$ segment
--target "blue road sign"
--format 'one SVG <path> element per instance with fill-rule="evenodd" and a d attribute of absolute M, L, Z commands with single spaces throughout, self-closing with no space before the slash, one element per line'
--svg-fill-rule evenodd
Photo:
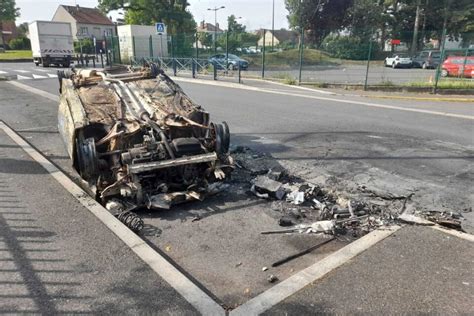
<path fill-rule="evenodd" d="M 157 33 L 164 33 L 165 31 L 165 24 L 163 23 L 156 23 L 156 29 Z"/>

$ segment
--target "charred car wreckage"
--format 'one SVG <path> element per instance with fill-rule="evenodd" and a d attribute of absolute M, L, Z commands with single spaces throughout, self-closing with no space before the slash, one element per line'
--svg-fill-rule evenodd
<path fill-rule="evenodd" d="M 149 209 L 169 209 L 172 205 L 189 201 L 200 200 L 218 191 L 220 182 L 233 170 L 233 162 L 229 152 L 230 133 L 227 123 L 212 123 L 208 112 L 194 102 L 166 75 L 154 63 L 138 68 L 127 68 L 120 71 L 76 70 L 59 72 L 60 98 L 58 121 L 59 130 L 75 169 L 85 181 L 97 200 L 132 229 L 138 231 L 143 227 L 143 221 L 131 210 L 145 207 Z"/>

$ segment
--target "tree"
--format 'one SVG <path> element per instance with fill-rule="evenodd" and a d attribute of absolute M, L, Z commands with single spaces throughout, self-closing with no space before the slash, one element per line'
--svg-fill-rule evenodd
<path fill-rule="evenodd" d="M 227 20 L 228 20 L 228 31 L 237 34 L 246 32 L 246 28 L 244 25 L 237 22 L 237 19 L 235 15 L 230 15 Z"/>
<path fill-rule="evenodd" d="M 15 0 L 0 0 L 0 47 L 1 49 L 4 45 L 3 34 L 3 30 L 2 23 L 5 21 L 10 21 L 15 20 L 15 18 L 19 16 L 19 10 L 16 6 Z"/>
<path fill-rule="evenodd" d="M 99 0 L 99 8 L 104 12 L 108 13 L 109 11 L 121 9 L 125 10 L 125 22 L 131 24 L 139 24 L 150 25 L 158 22 L 162 22 L 166 24 L 168 34 L 175 35 L 185 33 L 195 33 L 196 24 L 192 15 L 188 9 L 189 3 L 185 0 L 131 0 L 127 1 L 121 0 Z"/>
<path fill-rule="evenodd" d="M 332 32 L 340 31 L 344 29 L 349 25 L 348 10 L 352 7 L 354 0 L 285 0 L 286 7 L 289 12 L 288 19 L 291 29 L 299 30 L 301 26 L 308 32 L 310 41 L 317 45 L 321 43 L 324 38 Z"/>

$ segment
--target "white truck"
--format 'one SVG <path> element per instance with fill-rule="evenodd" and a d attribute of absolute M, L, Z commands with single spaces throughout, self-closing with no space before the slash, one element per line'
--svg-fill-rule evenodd
<path fill-rule="evenodd" d="M 43 67 L 47 67 L 53 64 L 58 66 L 69 67 L 71 62 L 72 57 L 74 50 L 72 32 L 70 23 L 45 21 L 33 21 L 29 26 L 29 33 L 31 44 L 33 60 L 36 65 L 42 64 Z"/>

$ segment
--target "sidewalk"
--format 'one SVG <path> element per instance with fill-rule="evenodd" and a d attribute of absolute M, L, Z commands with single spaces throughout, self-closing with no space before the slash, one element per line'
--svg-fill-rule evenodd
<path fill-rule="evenodd" d="M 349 263 L 334 271 L 327 276 L 268 310 L 265 315 L 288 315 L 333 314 L 337 315 L 358 314 L 364 315 L 371 314 L 379 315 L 384 314 L 431 314 L 446 315 L 461 314 L 470 315 L 474 314 L 473 297 L 474 276 L 473 267 L 474 254 L 472 242 L 455 237 L 428 227 L 406 227 L 371 248 Z"/>
<path fill-rule="evenodd" d="M 75 199 L 45 170 L 33 160 L 0 129 L 0 309 L 0 313 L 30 313 L 48 315 L 60 313 L 71 314 L 132 314 L 155 313 L 159 311 L 164 314 L 196 314 L 198 313 L 165 282 L 161 279 L 122 242 Z"/>

